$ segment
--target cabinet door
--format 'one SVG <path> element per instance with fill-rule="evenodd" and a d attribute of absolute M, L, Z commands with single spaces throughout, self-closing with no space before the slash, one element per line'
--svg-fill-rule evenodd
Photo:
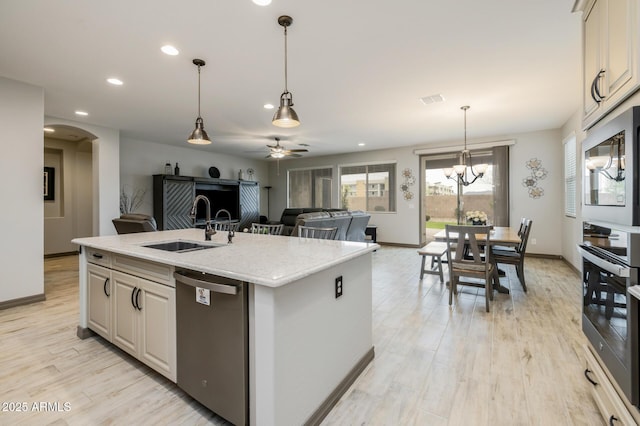
<path fill-rule="evenodd" d="M 255 222 L 255 223 L 259 222 L 260 211 L 259 200 L 259 186 L 256 182 L 249 183 L 241 182 L 239 190 L 240 190 L 240 226 L 239 224 L 240 230 L 251 227 L 251 223 Z"/>
<path fill-rule="evenodd" d="M 585 121 L 598 110 L 599 104 L 593 97 L 593 84 L 603 66 L 603 61 L 601 57 L 601 42 L 603 35 L 603 19 L 602 12 L 604 8 L 602 0 L 598 0 L 593 3 L 591 8 L 585 11 L 584 19 L 583 42 L 583 101 L 584 113 L 583 117 Z"/>
<path fill-rule="evenodd" d="M 608 99 L 614 99 L 625 95 L 625 93 L 637 78 L 634 74 L 633 63 L 635 54 L 634 49 L 634 27 L 633 0 L 611 0 L 607 1 L 606 20 L 607 31 L 604 40 L 604 50 L 606 69 L 605 79 L 606 83 L 606 95 Z"/>
<path fill-rule="evenodd" d="M 140 310 L 139 315 L 140 340 L 139 359 L 170 379 L 176 382 L 176 322 L 175 299 L 175 289 L 167 286 L 140 279 L 139 281 L 142 291 L 139 301 Z"/>
<path fill-rule="evenodd" d="M 134 306 L 135 296 L 139 302 L 141 296 L 138 292 L 138 283 L 139 279 L 113 270 L 112 275 L 114 304 L 113 317 L 113 343 L 130 354 L 137 357 L 139 337 L 138 336 L 138 309 Z"/>
<path fill-rule="evenodd" d="M 164 182 L 164 216 L 163 230 L 193 228 L 192 220 L 189 214 L 195 197 L 195 184 L 190 181 L 172 180 L 166 179 Z"/>
<path fill-rule="evenodd" d="M 110 341 L 112 340 L 111 331 L 111 318 L 112 306 L 111 301 L 112 291 L 111 274 L 110 270 L 96 265 L 88 264 L 87 269 L 88 307 L 88 327 L 101 336 Z"/>

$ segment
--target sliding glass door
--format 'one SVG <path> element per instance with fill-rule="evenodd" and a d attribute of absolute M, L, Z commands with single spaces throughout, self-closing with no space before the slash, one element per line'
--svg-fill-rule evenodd
<path fill-rule="evenodd" d="M 466 186 L 445 176 L 443 169 L 452 167 L 460 162 L 459 156 L 460 152 L 425 155 L 421 157 L 424 178 L 422 196 L 422 209 L 424 216 L 427 241 L 431 240 L 430 236 L 444 228 L 446 224 L 467 224 L 466 213 L 473 211 L 480 211 L 486 213 L 488 223 L 497 226 L 509 226 L 508 173 L 508 146 L 501 146 L 488 149 L 471 151 L 472 158 L 474 164 L 488 163 L 487 171 L 473 183 Z"/>

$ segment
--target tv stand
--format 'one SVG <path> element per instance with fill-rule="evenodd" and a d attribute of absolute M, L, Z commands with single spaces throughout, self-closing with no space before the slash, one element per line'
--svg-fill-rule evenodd
<path fill-rule="evenodd" d="M 165 230 L 193 228 L 195 224 L 189 214 L 196 196 L 203 195 L 207 197 L 211 204 L 211 211 L 212 217 L 219 209 L 227 209 L 231 214 L 231 220 L 240 222 L 240 229 L 251 226 L 251 222 L 259 222 L 260 211 L 259 200 L 259 182 L 251 181 L 167 175 L 153 175 L 153 202 L 154 214 L 159 230 Z M 196 224 L 204 220 L 204 205 L 199 204 L 196 216 Z"/>

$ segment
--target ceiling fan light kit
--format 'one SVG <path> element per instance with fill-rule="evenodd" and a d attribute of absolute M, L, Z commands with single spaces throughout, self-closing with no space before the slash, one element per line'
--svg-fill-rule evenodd
<path fill-rule="evenodd" d="M 210 144 L 211 141 L 208 135 L 204 129 L 203 119 L 201 118 L 200 107 L 200 92 L 201 94 L 200 85 L 200 68 L 206 65 L 205 61 L 200 59 L 193 59 L 193 64 L 198 67 L 198 116 L 195 123 L 195 128 L 189 137 L 188 140 L 189 143 L 199 145 L 203 145 Z"/>
<path fill-rule="evenodd" d="M 279 107 L 273 117 L 272 124 L 278 127 L 287 128 L 291 128 L 300 125 L 300 121 L 297 114 L 293 108 L 294 103 L 293 102 L 292 95 L 288 90 L 287 82 L 288 78 L 287 43 L 287 29 L 292 23 L 293 20 L 290 16 L 284 15 L 278 18 L 278 24 L 284 27 L 284 53 L 284 65 L 285 87 L 284 92 L 281 94 Z"/>

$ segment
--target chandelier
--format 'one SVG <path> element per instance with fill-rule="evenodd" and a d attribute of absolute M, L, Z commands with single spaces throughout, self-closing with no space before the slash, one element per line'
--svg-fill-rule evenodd
<path fill-rule="evenodd" d="M 480 164 L 473 166 L 470 150 L 467 149 L 466 111 L 471 107 L 469 106 L 462 106 L 461 108 L 464 112 L 464 148 L 461 153 L 460 159 L 460 163 L 450 168 L 444 168 L 443 171 L 446 177 L 455 181 L 463 186 L 467 186 L 474 183 L 477 179 L 482 177 L 488 168 L 488 164 Z"/>

